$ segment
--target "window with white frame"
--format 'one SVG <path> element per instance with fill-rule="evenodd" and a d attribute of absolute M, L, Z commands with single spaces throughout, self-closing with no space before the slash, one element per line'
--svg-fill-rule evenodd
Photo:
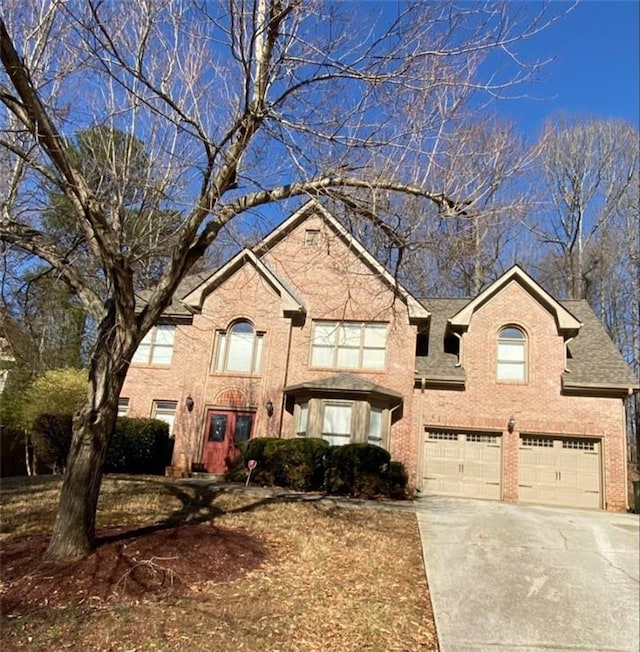
<path fill-rule="evenodd" d="M 173 432 L 177 405 L 177 402 L 173 401 L 154 401 L 153 406 L 153 418 L 163 421 L 169 425 L 169 436 L 173 436 Z"/>
<path fill-rule="evenodd" d="M 162 365 L 170 365 L 172 356 L 175 332 L 175 325 L 158 325 L 150 330 L 140 343 L 132 359 L 133 363 L 141 364 Z"/>
<path fill-rule="evenodd" d="M 332 403 L 326 402 L 324 406 L 322 437 L 332 445 L 342 445 L 349 444 L 351 439 L 352 405 L 345 403 Z"/>
<path fill-rule="evenodd" d="M 128 413 L 129 402 L 129 398 L 120 398 L 118 402 L 118 408 L 117 417 L 126 417 Z"/>
<path fill-rule="evenodd" d="M 384 412 L 382 408 L 374 407 L 370 407 L 369 420 L 367 438 L 367 443 L 375 445 L 382 446 L 383 428 L 383 414 Z"/>
<path fill-rule="evenodd" d="M 386 324 L 375 323 L 314 321 L 313 329 L 311 359 L 311 366 L 318 367 L 357 369 L 383 369 L 385 365 L 387 330 Z"/>
<path fill-rule="evenodd" d="M 261 370 L 261 364 L 263 340 L 263 334 L 256 332 L 252 324 L 247 320 L 238 320 L 226 331 L 222 331 L 218 333 L 216 354 L 214 368 L 216 372 L 233 372 L 258 374 Z"/>
<path fill-rule="evenodd" d="M 308 402 L 303 402 L 298 404 L 298 411 L 296 429 L 296 434 L 301 437 L 305 437 L 307 435 L 308 423 L 308 418 L 309 406 Z"/>
<path fill-rule="evenodd" d="M 525 381 L 527 376 L 526 363 L 527 356 L 525 335 L 521 329 L 513 326 L 509 326 L 502 329 L 498 335 L 497 352 L 497 380 L 502 381 L 508 381 L 521 382 Z"/>

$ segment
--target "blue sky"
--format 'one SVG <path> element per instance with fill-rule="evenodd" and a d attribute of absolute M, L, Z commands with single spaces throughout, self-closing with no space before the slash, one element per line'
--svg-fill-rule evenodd
<path fill-rule="evenodd" d="M 530 90 L 540 100 L 521 100 L 504 102 L 499 105 L 499 112 L 511 116 L 523 133 L 535 137 L 547 116 L 561 110 L 571 114 L 621 118 L 638 126 L 640 119 L 639 91 L 640 85 L 640 0 L 583 0 L 574 10 L 547 30 L 520 47 L 521 52 L 530 58 L 555 58 L 545 69 L 542 81 Z M 528 2 L 531 8 L 539 7 L 539 2 Z M 555 2 L 559 6 L 570 4 Z"/>

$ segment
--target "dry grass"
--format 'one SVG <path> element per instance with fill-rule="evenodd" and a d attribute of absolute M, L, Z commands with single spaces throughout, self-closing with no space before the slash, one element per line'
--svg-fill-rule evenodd
<path fill-rule="evenodd" d="M 376 509 L 365 506 L 347 506 L 328 500 L 296 501 L 262 492 L 217 493 L 209 488 L 196 489 L 162 479 L 133 480 L 124 478 L 106 478 L 101 499 L 99 520 L 102 525 L 146 524 L 168 518 L 214 522 L 216 527 L 247 532 L 263 543 L 268 553 L 262 565 L 237 579 L 208 578 L 204 567 L 202 580 L 193 583 L 185 594 L 130 601 L 108 600 L 87 609 L 71 605 L 24 615 L 3 623 L 1 649 L 138 651 L 149 650 L 247 650 L 256 652 L 437 650 L 415 516 L 411 513 Z M 8 542 L 19 534 L 36 532 L 50 526 L 59 483 L 50 480 L 33 487 L 2 482 L 2 535 Z"/>

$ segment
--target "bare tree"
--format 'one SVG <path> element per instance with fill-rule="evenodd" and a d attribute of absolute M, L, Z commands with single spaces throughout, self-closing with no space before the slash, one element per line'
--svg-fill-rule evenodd
<path fill-rule="evenodd" d="M 576 299 L 587 298 L 593 290 L 600 269 L 608 233 L 618 228 L 621 203 L 633 185 L 638 183 L 639 156 L 638 149 L 638 131 L 630 124 L 614 120 L 572 120 L 565 116 L 557 116 L 547 123 L 539 145 L 539 158 L 542 175 L 542 190 L 548 198 L 549 211 L 539 210 L 529 222 L 534 233 L 543 244 L 548 255 L 546 265 L 549 270 L 556 270 L 547 281 L 552 281 L 560 294 Z"/>
<path fill-rule="evenodd" d="M 95 516 L 107 441 L 116 417 L 118 398 L 129 362 L 142 338 L 163 313 L 179 283 L 232 221 L 266 204 L 300 196 L 318 196 L 334 188 L 383 189 L 420 198 L 447 215 L 466 197 L 451 196 L 416 167 L 430 162 L 434 137 L 443 149 L 454 136 L 465 112 L 509 91 L 536 69 L 520 65 L 516 49 L 521 39 L 533 37 L 567 9 L 550 16 L 546 8 L 524 23 L 513 4 L 414 3 L 373 15 L 376 6 L 351 3 L 303 3 L 296 0 L 232 0 L 228 3 L 179 0 L 133 0 L 124 7 L 115 1 L 7 3 L 0 29 L 2 128 L 0 146 L 12 170 L 9 186 L 1 201 L 0 239 L 10 248 L 47 262 L 73 291 L 96 326 L 86 403 L 74 417 L 73 440 L 48 557 L 71 558 L 86 554 L 94 544 Z M 106 190 L 71 155 L 74 134 L 98 127 L 129 135 L 128 143 L 143 142 L 147 154 L 144 175 L 138 168 L 134 201 L 125 191 L 124 167 L 111 157 L 110 177 L 118 181 Z M 169 250 L 143 309 L 136 312 L 136 278 L 159 253 L 153 236 L 163 215 L 179 221 L 164 237 L 162 253 Z M 42 218 L 52 188 L 63 195 L 77 227 L 73 241 L 55 239 Z M 150 229 L 128 228 L 131 219 L 149 219 Z M 496 59 L 491 71 L 481 67 L 491 54 Z M 417 118 L 411 107 L 429 107 Z"/>

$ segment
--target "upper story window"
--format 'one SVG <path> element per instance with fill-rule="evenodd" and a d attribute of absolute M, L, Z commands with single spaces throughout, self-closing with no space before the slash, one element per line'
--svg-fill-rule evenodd
<path fill-rule="evenodd" d="M 158 325 L 150 330 L 140 343 L 132 359 L 133 363 L 157 365 L 170 365 L 172 356 L 175 332 L 175 325 Z"/>
<path fill-rule="evenodd" d="M 387 328 L 386 324 L 347 322 L 336 322 L 323 321 L 314 323 L 312 341 L 311 365 L 317 367 L 345 368 L 350 369 L 383 369 L 385 365 L 385 360 L 387 333 Z"/>
<path fill-rule="evenodd" d="M 216 352 L 214 369 L 218 372 L 226 371 L 244 373 L 260 373 L 263 341 L 263 334 L 256 332 L 252 324 L 246 320 L 236 321 L 226 332 L 219 332 Z"/>
<path fill-rule="evenodd" d="M 497 353 L 497 380 L 502 381 L 525 381 L 527 376 L 526 364 L 527 356 L 525 335 L 522 330 L 512 325 L 501 330 L 498 336 Z"/>

